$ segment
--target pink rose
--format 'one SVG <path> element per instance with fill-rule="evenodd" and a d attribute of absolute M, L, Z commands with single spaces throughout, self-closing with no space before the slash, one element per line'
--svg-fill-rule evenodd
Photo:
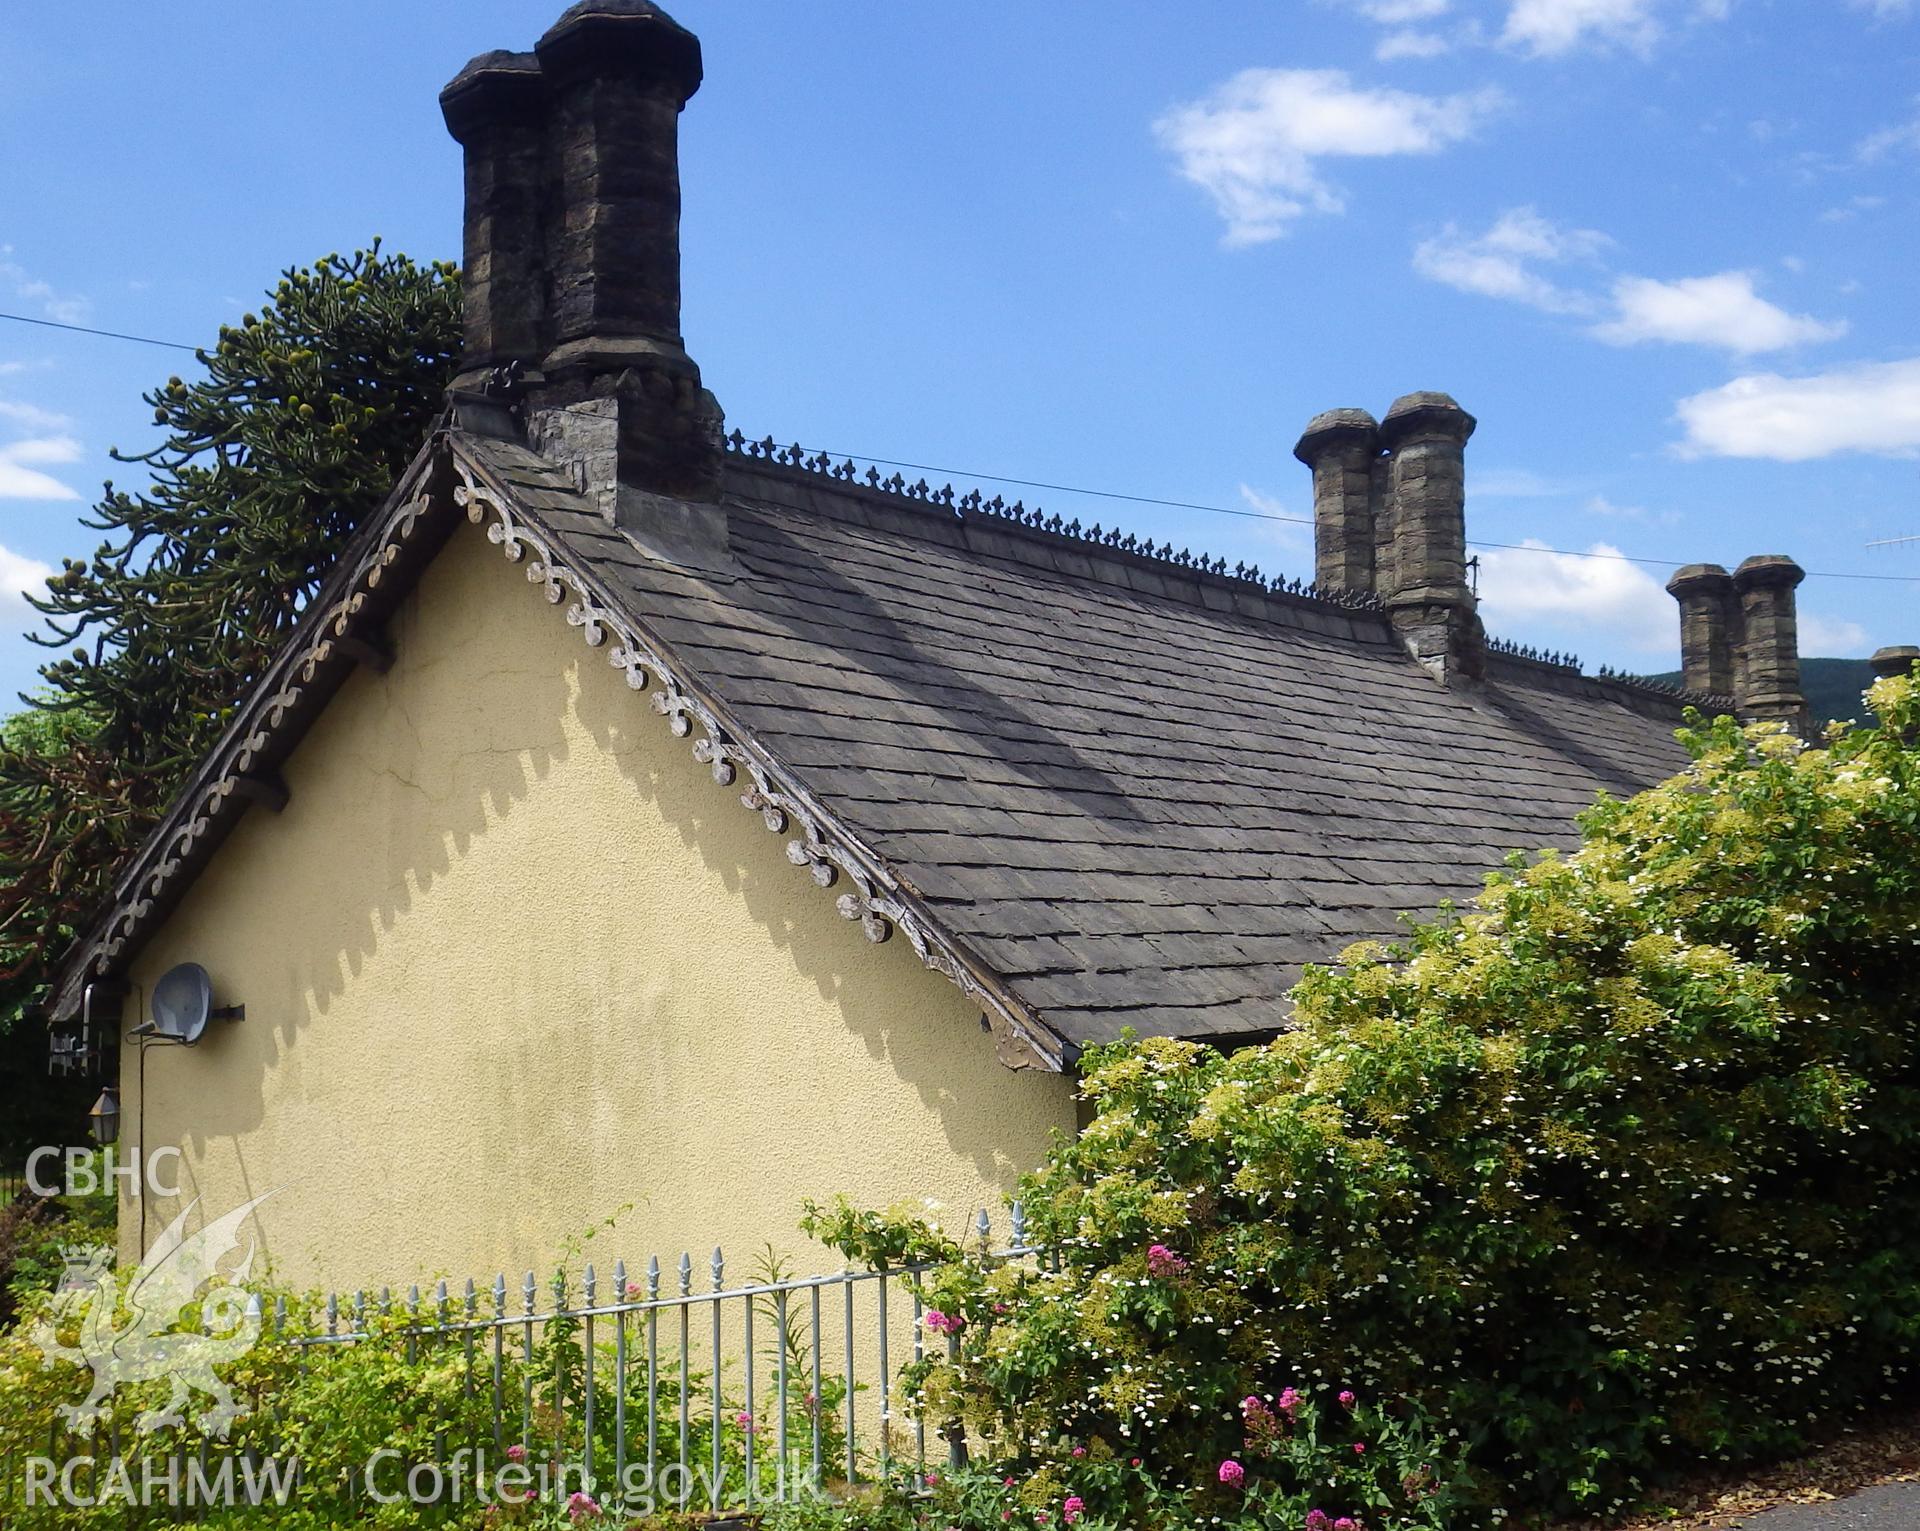
<path fill-rule="evenodd" d="M 1245 1480 L 1245 1469 L 1237 1460 L 1228 1459 L 1221 1462 L 1218 1468 L 1218 1478 L 1221 1483 L 1237 1487 Z"/>
<path fill-rule="evenodd" d="M 517 1463 L 522 1462 L 526 1459 L 527 1453 L 526 1448 L 522 1445 L 516 1443 L 507 1447 L 504 1454 L 508 1460 Z"/>
<path fill-rule="evenodd" d="M 1083 1499 L 1076 1495 L 1067 1497 L 1063 1506 L 1063 1519 L 1068 1524 L 1074 1524 L 1084 1513 L 1085 1507 Z"/>
<path fill-rule="evenodd" d="M 1344 1407 L 1350 1410 L 1354 1407 L 1357 1401 L 1355 1393 L 1350 1390 L 1342 1390 L 1338 1396 L 1338 1402 Z"/>
<path fill-rule="evenodd" d="M 1355 1455 L 1364 1455 L 1366 1451 L 1366 1447 L 1364 1442 L 1355 1442 L 1352 1449 Z"/>

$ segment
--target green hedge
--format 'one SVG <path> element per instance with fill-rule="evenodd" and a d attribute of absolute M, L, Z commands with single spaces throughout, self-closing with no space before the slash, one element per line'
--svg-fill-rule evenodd
<path fill-rule="evenodd" d="M 1057 1272 L 953 1260 L 928 1282 L 928 1299 L 960 1336 L 960 1360 L 930 1362 L 924 1382 L 936 1418 L 957 1417 L 1012 1466 L 1025 1514 L 1059 1517 L 1070 1494 L 1090 1524 L 1299 1525 L 1301 1505 L 1379 1525 L 1429 1523 L 1433 1484 L 1348 1483 L 1260 1448 L 1246 1402 L 1271 1411 L 1287 1388 L 1345 1428 L 1340 1391 L 1375 1409 L 1373 1439 L 1430 1420 L 1435 1473 L 1469 1461 L 1481 1504 L 1453 1523 L 1487 1525 L 1493 1504 L 1518 1512 L 1614 1509 L 1680 1463 L 1781 1453 L 1821 1422 L 1881 1400 L 1908 1375 L 1920 1329 L 1920 1078 L 1920 762 L 1917 681 L 1899 678 L 1870 693 L 1883 729 L 1832 733 L 1821 748 L 1726 720 L 1687 733 L 1694 765 L 1666 786 L 1587 813 L 1582 848 L 1498 874 L 1470 911 L 1418 927 L 1401 949 L 1357 948 L 1298 987 L 1296 1031 L 1233 1056 L 1163 1039 L 1104 1050 L 1087 1060 L 1092 1123 L 1024 1185 L 1029 1228 L 1060 1255 Z M 879 1254 L 902 1240 L 841 1205 L 812 1224 L 853 1253 Z M 1140 1457 L 1139 1474 L 1093 1468 Z"/>

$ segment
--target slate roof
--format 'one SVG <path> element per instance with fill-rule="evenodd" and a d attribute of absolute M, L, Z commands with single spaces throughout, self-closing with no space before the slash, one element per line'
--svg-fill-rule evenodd
<path fill-rule="evenodd" d="M 1059 1037 L 1078 1047 L 1136 1032 L 1201 1038 L 1256 1035 L 1284 1024 L 1283 996 L 1308 962 L 1328 962 L 1353 941 L 1403 933 L 1402 918 L 1472 894 L 1506 853 L 1573 841 L 1572 817 L 1601 791 L 1630 794 L 1679 770 L 1679 701 L 1556 666 L 1495 655 L 1483 690 L 1446 690 L 1405 654 L 1379 613 L 1255 591 L 1234 582 L 762 460 L 730 456 L 726 503 L 738 578 L 695 577 L 649 559 L 568 488 L 559 471 L 520 447 L 476 437 L 470 445 L 628 610 L 675 650 L 750 731 Z"/>
<path fill-rule="evenodd" d="M 447 536 L 493 501 L 492 535 L 592 639 L 605 641 L 682 735 L 704 729 L 694 751 L 776 827 L 800 826 L 788 854 L 823 883 L 854 884 L 840 906 L 878 938 L 900 927 L 928 964 L 965 987 L 1025 1059 L 1056 1068 L 1123 1031 L 1225 1040 L 1277 1031 L 1301 968 L 1473 892 L 1507 852 L 1572 842 L 1572 817 L 1600 791 L 1631 793 L 1680 769 L 1678 697 L 1496 652 L 1484 687 L 1449 691 L 1405 654 L 1378 610 L 1293 594 L 956 505 L 863 486 L 812 468 L 731 452 L 725 500 L 734 569 L 700 576 L 652 559 L 606 520 L 565 470 L 514 442 L 449 426 L 424 448 L 381 515 L 363 529 L 223 738 L 118 880 L 107 913 L 70 956 L 47 1007 L 56 1020 L 77 1016 L 88 981 L 119 975 L 251 802 L 277 802 L 275 771 L 355 663 L 377 662 L 379 629 Z"/>

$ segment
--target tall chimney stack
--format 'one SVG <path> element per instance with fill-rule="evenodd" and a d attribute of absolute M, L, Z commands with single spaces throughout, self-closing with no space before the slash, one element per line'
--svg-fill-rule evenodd
<path fill-rule="evenodd" d="M 1391 518 L 1391 570 L 1380 588 L 1396 631 L 1411 654 L 1442 682 L 1473 681 L 1485 676 L 1485 637 L 1466 575 L 1464 448 L 1478 422 L 1444 392 L 1415 392 L 1395 401 L 1380 424 L 1378 436 L 1388 455 L 1387 490 L 1378 512 Z"/>
<path fill-rule="evenodd" d="M 440 94 L 446 125 L 464 150 L 463 303 L 464 349 L 455 389 L 478 387 L 492 369 L 515 361 L 536 368 L 547 349 L 544 216 L 546 88 L 534 55 L 497 50 L 475 57 Z"/>
<path fill-rule="evenodd" d="M 1912 673 L 1915 663 L 1920 661 L 1920 646 L 1910 645 L 1882 647 L 1872 655 L 1869 662 L 1877 678 L 1905 677 Z"/>
<path fill-rule="evenodd" d="M 466 158 L 465 268 L 466 348 L 455 397 L 483 386 L 492 370 L 511 362 L 521 366 L 526 432 L 544 455 L 570 463 L 606 515 L 649 551 L 673 563 L 706 568 L 727 564 L 725 517 L 717 506 L 724 456 L 721 411 L 685 349 L 680 332 L 678 117 L 703 78 L 700 42 L 649 0 L 579 0 L 541 37 L 532 54 L 490 53 L 473 60 L 442 92 L 443 113 Z"/>
<path fill-rule="evenodd" d="M 1294 449 L 1294 456 L 1311 469 L 1313 476 L 1316 584 L 1323 589 L 1367 591 L 1376 590 L 1376 462 L 1379 458 L 1378 425 L 1371 414 L 1360 408 L 1327 410 L 1310 421 Z"/>
<path fill-rule="evenodd" d="M 1669 580 L 1666 587 L 1680 607 L 1683 685 L 1690 691 L 1732 698 L 1736 690 L 1736 655 L 1740 618 L 1732 576 L 1719 564 L 1703 563 L 1683 566 Z"/>
<path fill-rule="evenodd" d="M 1801 687 L 1795 591 L 1806 575 L 1797 563 L 1785 555 L 1758 555 L 1742 561 L 1732 577 L 1741 612 L 1740 642 L 1737 652 L 1735 698 L 1741 713 L 1756 719 L 1786 721 L 1803 734 L 1807 727 L 1807 707 Z"/>
<path fill-rule="evenodd" d="M 547 228 L 554 324 L 544 370 L 593 373 L 629 365 L 688 368 L 680 332 L 678 116 L 703 79 L 699 40 L 646 0 L 580 0 L 540 39 L 534 51 L 552 97 L 548 142 L 560 198 Z"/>

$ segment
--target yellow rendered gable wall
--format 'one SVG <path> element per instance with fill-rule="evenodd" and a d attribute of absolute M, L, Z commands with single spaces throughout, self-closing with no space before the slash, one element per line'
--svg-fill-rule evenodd
<path fill-rule="evenodd" d="M 784 843 L 707 774 L 648 704 L 479 531 L 462 524 L 388 631 L 398 658 L 389 673 L 352 676 L 285 767 L 291 803 L 279 816 L 254 807 L 139 959 L 131 1013 L 168 965 L 191 958 L 211 970 L 218 1003 L 244 1003 L 244 1022 L 214 1022 L 203 1043 L 124 1050 L 124 1138 L 184 1151 L 183 1195 L 203 1198 L 191 1224 L 273 1191 L 257 1215 L 263 1253 L 283 1280 L 344 1287 L 550 1268 L 572 1237 L 630 1206 L 585 1252 L 603 1265 L 694 1249 L 696 1271 L 719 1242 L 744 1276 L 749 1255 L 770 1239 L 809 1271 L 830 1265 L 795 1229 L 799 1198 L 845 1191 L 867 1205 L 933 1198 L 950 1225 L 1000 1196 L 1076 1118 L 1067 1079 L 1004 1069 L 965 996 L 921 965 L 904 938 L 875 947 L 784 854 Z M 123 1255 L 152 1240 L 182 1203 L 122 1204 Z"/>

